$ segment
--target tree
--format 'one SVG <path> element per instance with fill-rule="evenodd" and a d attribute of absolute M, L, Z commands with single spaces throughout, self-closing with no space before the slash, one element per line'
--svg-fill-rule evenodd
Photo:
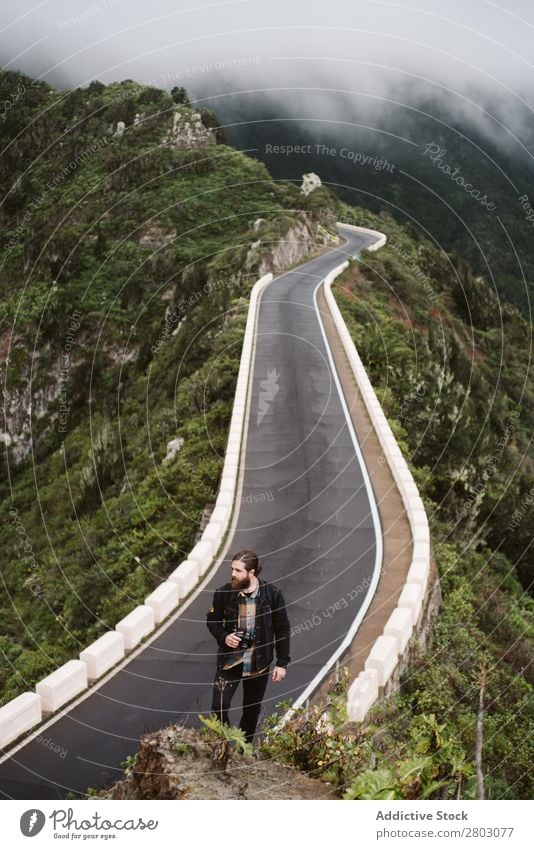
<path fill-rule="evenodd" d="M 180 86 L 174 86 L 171 91 L 171 96 L 174 102 L 181 105 L 190 106 L 190 104 L 186 89 Z"/>
<path fill-rule="evenodd" d="M 104 84 L 97 80 L 90 81 L 87 91 L 90 95 L 102 93 L 106 88 Z"/>

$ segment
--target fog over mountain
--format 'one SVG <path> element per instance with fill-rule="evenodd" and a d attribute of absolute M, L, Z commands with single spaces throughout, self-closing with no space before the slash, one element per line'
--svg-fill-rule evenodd
<path fill-rule="evenodd" d="M 263 160 L 276 179 L 299 180 L 303 172 L 312 170 L 349 201 L 411 221 L 446 249 L 460 252 L 503 293 L 529 314 L 534 265 L 530 249 L 532 226 L 529 214 L 534 163 L 533 68 L 530 49 L 534 30 L 534 10 L 527 0 L 511 0 L 505 7 L 489 0 L 452 0 L 445 6 L 437 0 L 414 0 L 409 5 L 397 0 L 338 0 L 313 7 L 301 0 L 262 2 L 258 0 L 222 0 L 193 4 L 189 1 L 157 0 L 148 6 L 138 0 L 45 0 L 36 4 L 6 0 L 0 13 L 0 59 L 5 69 L 17 69 L 60 88 L 84 87 L 95 78 L 105 83 L 128 78 L 166 90 L 184 86 L 193 105 L 213 107 L 232 144 Z M 469 196 L 457 183 L 463 179 L 472 188 Z M 390 170 L 375 165 L 383 161 L 393 164 Z M 494 207 L 490 216 L 480 197 Z"/>
<path fill-rule="evenodd" d="M 313 7 L 301 0 L 262 2 L 258 0 L 216 0 L 207 4 L 158 0 L 149 6 L 140 0 L 45 0 L 39 3 L 5 0 L 0 11 L 0 62 L 5 69 L 22 71 L 64 89 L 82 86 L 95 79 L 107 82 L 129 78 L 161 88 L 184 85 L 193 99 L 216 98 L 224 115 L 231 114 L 225 102 L 236 91 L 245 102 L 254 91 L 257 101 L 291 112 L 292 117 L 318 118 L 333 122 L 342 120 L 348 103 L 354 104 L 377 124 L 394 102 L 409 106 L 424 97 L 445 98 L 458 117 L 474 122 L 504 141 L 520 136 L 520 145 L 531 143 L 532 90 L 534 78 L 530 47 L 534 30 L 534 14 L 528 0 L 511 0 L 505 8 L 488 0 L 451 1 L 445 7 L 437 0 L 415 0 L 409 6 L 397 0 L 339 0 Z"/>
<path fill-rule="evenodd" d="M 534 20 L 529 0 L 510 0 L 505 7 L 487 0 L 451 1 L 445 6 L 437 0 L 414 0 L 410 5 L 394 0 L 339 0 L 314 7 L 302 0 L 263 2 L 256 0 L 216 0 L 210 3 L 158 0 L 148 5 L 140 0 L 47 0 L 37 3 L 5 0 L 1 11 L 0 56 L 3 65 L 47 80 L 57 86 L 80 86 L 96 77 L 104 82 L 127 77 L 163 86 L 170 77 L 196 77 L 195 91 L 205 88 L 198 75 L 205 76 L 208 64 L 242 62 L 240 79 L 265 86 L 309 84 L 328 81 L 344 88 L 365 87 L 379 94 L 384 85 L 403 78 L 403 71 L 463 89 L 467 83 L 480 88 L 493 88 L 507 104 L 532 88 L 533 74 L 530 53 Z M 223 80 L 218 72 L 211 81 L 213 94 Z"/>

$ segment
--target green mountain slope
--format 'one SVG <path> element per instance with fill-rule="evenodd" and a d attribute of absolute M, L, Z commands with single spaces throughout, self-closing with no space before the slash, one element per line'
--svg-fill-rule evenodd
<path fill-rule="evenodd" d="M 264 166 L 226 145 L 209 129 L 214 117 L 175 102 L 167 93 L 128 82 L 105 87 L 95 82 L 82 91 L 60 92 L 16 74 L 1 74 L 3 92 L 22 91 L 19 103 L 5 116 L 2 164 L 2 250 L 0 270 L 0 355 L 3 397 L 3 470 L 0 497 L 6 518 L 0 531 L 3 554 L 0 632 L 2 701 L 8 701 L 115 624 L 182 561 L 195 542 L 204 509 L 215 500 L 223 460 L 250 291 L 266 262 L 284 264 L 288 256 L 283 238 L 296 226 L 310 238 L 301 247 L 303 257 L 314 245 L 317 224 L 311 210 L 317 199 L 304 202 L 295 186 L 274 184 Z M 180 452 L 167 458 L 167 444 L 182 439 Z M 322 204 L 336 202 L 323 192 Z"/>

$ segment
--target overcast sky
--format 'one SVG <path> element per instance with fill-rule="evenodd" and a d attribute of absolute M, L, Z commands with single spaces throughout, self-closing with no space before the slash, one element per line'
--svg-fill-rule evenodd
<path fill-rule="evenodd" d="M 375 90 L 385 78 L 389 84 L 407 81 L 406 72 L 458 87 L 468 82 L 478 87 L 491 85 L 505 98 L 533 90 L 534 9 L 531 0 L 446 0 L 332 0 L 312 6 L 308 0 L 196 0 L 35 0 L 2 0 L 0 15 L 0 57 L 4 68 L 19 69 L 63 87 L 82 85 L 95 78 L 107 81 L 130 78 L 168 88 L 171 83 L 183 83 L 194 93 L 223 91 L 232 77 L 228 65 L 239 67 L 238 82 L 242 87 L 297 86 L 320 82 Z"/>

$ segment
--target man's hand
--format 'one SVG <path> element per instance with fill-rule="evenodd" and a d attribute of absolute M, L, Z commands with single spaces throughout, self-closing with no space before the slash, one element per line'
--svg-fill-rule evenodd
<path fill-rule="evenodd" d="M 241 641 L 239 637 L 235 633 L 231 633 L 225 637 L 225 641 L 226 645 L 233 649 L 238 647 Z"/>
<path fill-rule="evenodd" d="M 286 669 L 282 667 L 275 666 L 273 670 L 272 677 L 272 682 L 279 682 L 283 680 L 286 676 Z"/>

